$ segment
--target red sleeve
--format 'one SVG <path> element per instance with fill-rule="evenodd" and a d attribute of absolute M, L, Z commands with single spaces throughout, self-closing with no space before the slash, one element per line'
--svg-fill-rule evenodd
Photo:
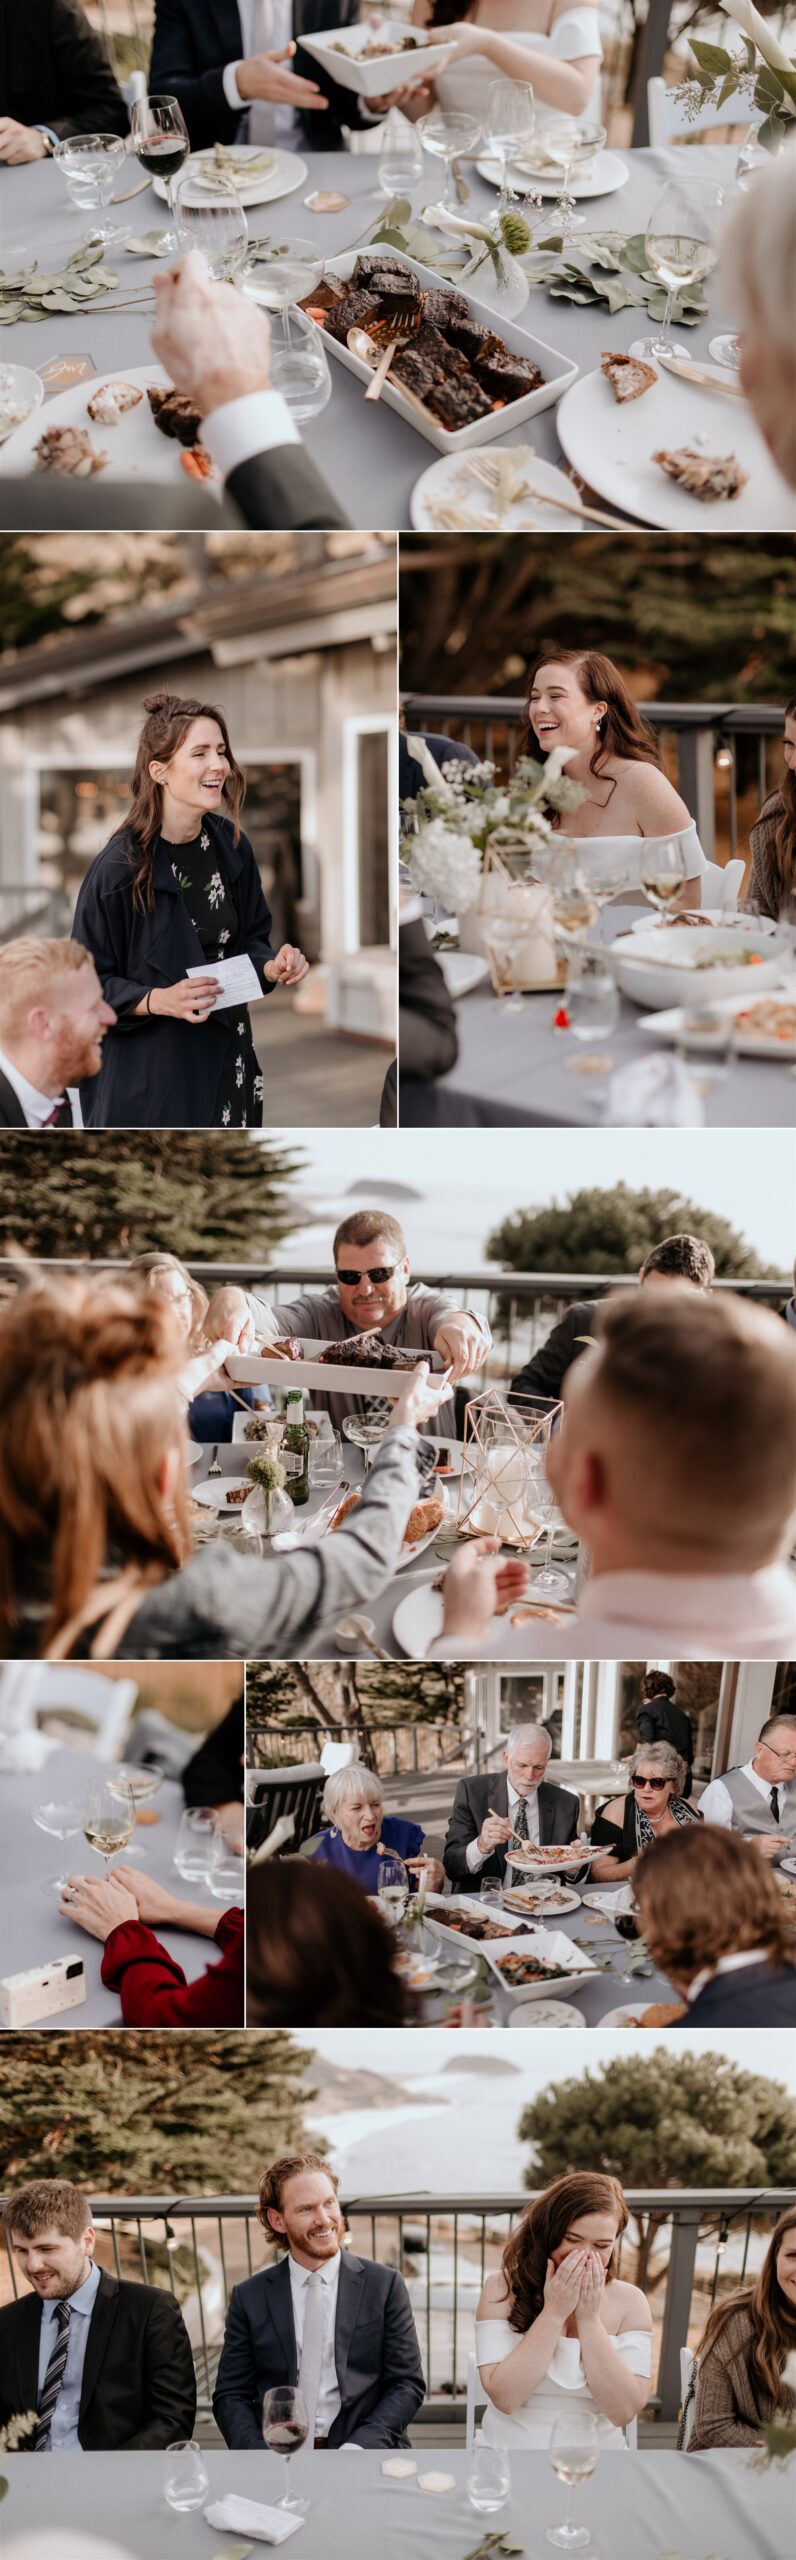
<path fill-rule="evenodd" d="M 193 2025 L 218 2026 L 243 2024 L 243 1911 L 233 1908 L 221 1916 L 213 1938 L 222 1951 L 220 1963 L 207 1968 L 200 1978 L 189 1984 L 178 1962 L 168 1953 L 150 1928 L 140 1921 L 122 1923 L 111 1932 L 104 1949 L 101 1970 L 103 1984 L 119 1993 L 124 2024 L 168 2026 Z"/>

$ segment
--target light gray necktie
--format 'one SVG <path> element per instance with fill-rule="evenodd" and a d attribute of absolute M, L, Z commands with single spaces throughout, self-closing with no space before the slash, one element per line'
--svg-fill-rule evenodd
<path fill-rule="evenodd" d="M 317 2408 L 320 2392 L 323 2345 L 323 2288 L 321 2272 L 310 2274 L 306 2289 L 304 2325 L 298 2380 L 306 2404 L 308 2419 L 308 2445 L 312 2447 L 316 2431 Z"/>

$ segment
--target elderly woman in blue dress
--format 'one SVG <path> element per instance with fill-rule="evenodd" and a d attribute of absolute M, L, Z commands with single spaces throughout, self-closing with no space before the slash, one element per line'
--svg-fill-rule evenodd
<path fill-rule="evenodd" d="M 348 1763 L 328 1777 L 321 1808 L 328 1826 L 312 1855 L 317 1862 L 333 1864 L 358 1881 L 368 1896 L 378 1893 L 380 1856 L 385 1850 L 399 1856 L 417 1881 L 424 1873 L 427 1890 L 440 1890 L 445 1882 L 441 1862 L 423 1855 L 424 1832 L 420 1826 L 397 1816 L 383 1814 L 383 1788 L 377 1775 L 358 1762 Z"/>

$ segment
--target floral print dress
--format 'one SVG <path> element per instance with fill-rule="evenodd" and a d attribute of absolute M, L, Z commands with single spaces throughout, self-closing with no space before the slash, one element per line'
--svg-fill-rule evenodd
<path fill-rule="evenodd" d="M 218 850 L 205 826 L 189 844 L 173 845 L 161 838 L 209 967 L 223 959 L 237 939 L 239 920 L 225 872 L 219 865 Z M 261 1127 L 263 1114 L 263 1078 L 258 1068 L 248 1008 L 239 1015 L 230 1009 L 230 1048 L 221 1072 L 211 1125 L 236 1128 Z"/>

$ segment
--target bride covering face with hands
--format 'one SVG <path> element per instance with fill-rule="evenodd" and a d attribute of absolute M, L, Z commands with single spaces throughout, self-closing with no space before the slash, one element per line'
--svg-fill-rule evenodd
<path fill-rule="evenodd" d="M 600 2448 L 616 2449 L 648 2399 L 651 2368 L 651 2313 L 641 2289 L 614 2274 L 617 2245 L 629 2217 L 619 2182 L 601 2174 L 577 2173 L 562 2176 L 533 2201 L 505 2248 L 500 2272 L 487 2277 L 476 2316 L 476 2355 L 487 2404 L 481 2438 L 490 2444 L 547 2449 L 555 2421 L 575 2409 L 595 2417 Z"/>
<path fill-rule="evenodd" d="M 156 693 L 145 701 L 127 818 L 87 872 L 78 897 L 72 933 L 91 953 L 105 994 L 117 1017 L 112 1047 L 104 1050 L 100 1074 L 80 1092 L 87 1126 L 250 1127 L 262 1125 L 262 1079 L 258 1070 L 246 998 L 213 1010 L 224 985 L 215 970 L 224 960 L 248 958 L 261 993 L 300 982 L 309 964 L 287 943 L 275 952 L 270 941 L 271 919 L 251 845 L 239 826 L 246 781 L 233 753 L 223 710 L 194 700 Z"/>
<path fill-rule="evenodd" d="M 585 794 L 578 808 L 567 811 L 561 831 L 576 841 L 600 840 L 617 853 L 617 894 L 639 892 L 645 839 L 677 839 L 684 859 L 684 883 L 680 903 L 690 909 L 700 903 L 705 857 L 686 804 L 662 771 L 655 734 L 639 712 L 621 673 L 608 656 L 596 651 L 552 650 L 533 670 L 516 754 L 546 758 L 557 748 L 566 750 L 566 777 L 580 784 Z"/>

